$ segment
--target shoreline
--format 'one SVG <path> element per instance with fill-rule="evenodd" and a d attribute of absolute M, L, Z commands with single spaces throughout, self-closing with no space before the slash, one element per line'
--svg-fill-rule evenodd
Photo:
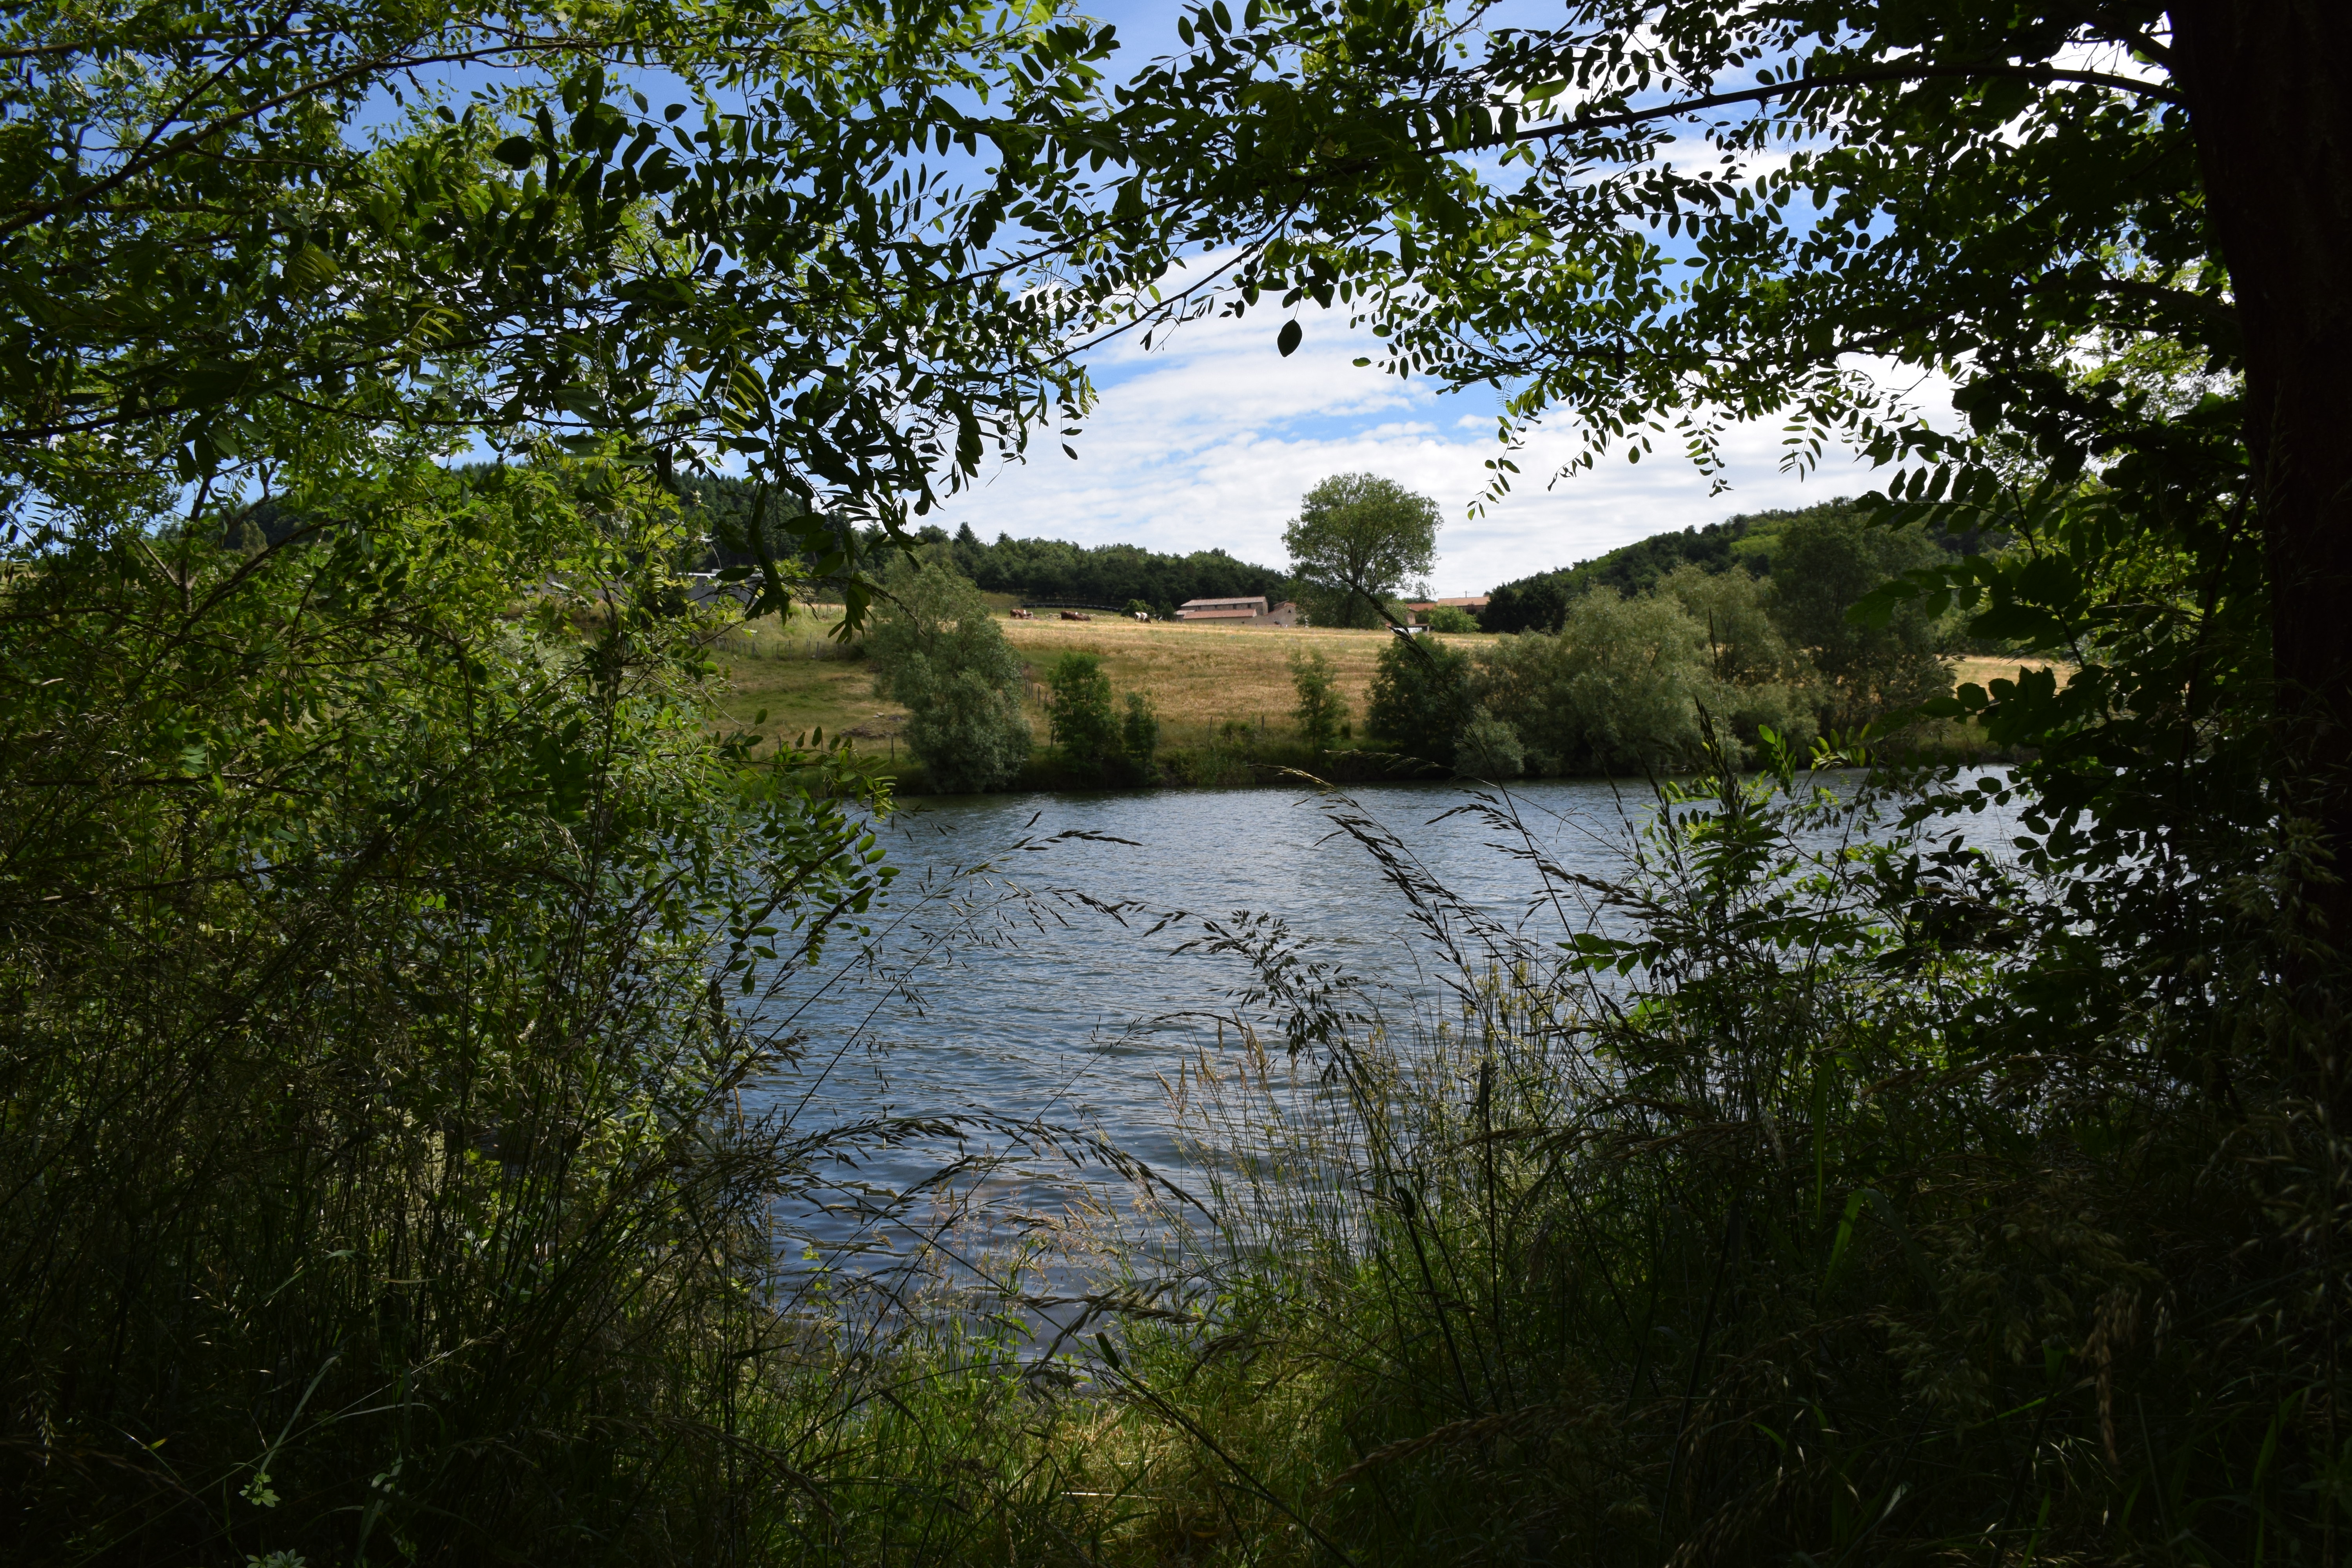
<path fill-rule="evenodd" d="M 1309 756 L 1274 742 L 1252 754 L 1171 749 L 1154 758 L 1157 780 L 1122 780 L 1079 775 L 1047 751 L 1040 748 L 1014 779 L 999 791 L 955 794 L 929 790 L 920 765 L 891 764 L 858 770 L 878 784 L 887 784 L 894 801 L 986 799 L 1034 795 L 1091 795 L 1295 788 L 1318 784 L 1333 787 L 1403 784 L 1486 784 L 1508 788 L 1530 783 L 1612 783 L 1637 786 L 1657 779 L 1702 776 L 1704 769 L 1679 770 L 1669 773 L 1531 773 L 1503 780 L 1469 779 L 1438 764 L 1391 753 L 1361 750 Z M 1863 766 L 1895 768 L 2011 766 L 2030 759 L 2030 753 L 2015 748 L 1933 742 L 1876 756 Z M 852 752 L 853 762 L 862 764 L 875 756 L 871 752 Z"/>

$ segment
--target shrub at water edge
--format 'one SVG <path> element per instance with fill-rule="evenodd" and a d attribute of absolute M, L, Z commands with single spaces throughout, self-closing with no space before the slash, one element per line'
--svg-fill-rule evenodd
<path fill-rule="evenodd" d="M 1451 766 L 1456 735 L 1470 713 L 1471 658 L 1465 651 L 1429 637 L 1414 639 L 1392 637 L 1379 654 L 1369 698 L 1365 725 L 1372 735 L 1398 751 L 1428 763 Z"/>
<path fill-rule="evenodd" d="M 883 583 L 887 595 L 867 639 L 869 655 L 876 666 L 875 690 L 910 710 L 904 738 L 924 765 L 931 788 L 944 794 L 971 793 L 995 788 L 1013 778 L 1027 760 L 1033 737 L 1021 708 L 1022 666 L 976 587 L 941 563 L 896 559 Z"/>
<path fill-rule="evenodd" d="M 1125 713 L 1121 724 L 1120 740 L 1127 762 L 1139 776 L 1149 777 L 1158 751 L 1160 724 L 1156 709 L 1150 697 L 1142 692 L 1131 690 L 1124 694 Z"/>
<path fill-rule="evenodd" d="M 1454 763 L 1455 776 L 1469 779 L 1497 781 L 1518 777 L 1525 770 L 1525 750 L 1517 731 L 1510 723 L 1497 718 L 1482 704 L 1474 709 L 1471 719 L 1458 736 Z"/>
<path fill-rule="evenodd" d="M 1335 671 L 1322 649 L 1303 650 L 1294 647 L 1288 656 L 1297 702 L 1293 713 L 1301 741 L 1314 750 L 1328 750 L 1340 738 L 1349 718 L 1349 704 L 1339 688 Z"/>
<path fill-rule="evenodd" d="M 1100 656 L 1076 650 L 1062 652 L 1047 675 L 1051 741 L 1065 765 L 1082 777 L 1101 779 L 1116 769 L 1122 758 L 1121 733 L 1109 679 L 1102 670 Z"/>

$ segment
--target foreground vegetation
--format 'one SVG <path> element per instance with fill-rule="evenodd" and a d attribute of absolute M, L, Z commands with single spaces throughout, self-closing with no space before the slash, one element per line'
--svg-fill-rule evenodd
<path fill-rule="evenodd" d="M 1908 791 L 1857 806 L 1787 773 L 1668 797 L 1622 879 L 1580 887 L 1542 872 L 1539 842 L 1502 800 L 1481 810 L 1574 915 L 1542 931 L 1506 931 L 1459 904 L 1416 867 L 1409 845 L 1341 797 L 1325 807 L 1423 920 L 1423 959 L 1450 966 L 1456 1007 L 1402 1010 L 1376 979 L 1314 966 L 1278 926 L 1193 923 L 1193 938 L 1249 961 L 1258 984 L 1171 1087 L 1171 1108 L 1221 1174 L 1204 1209 L 1164 1213 L 1190 1245 L 1150 1271 L 1058 1306 L 1052 1361 L 1017 1357 L 1034 1254 L 961 1297 L 982 1331 L 908 1338 L 898 1401 L 872 1412 L 870 1440 L 970 1457 L 952 1488 L 915 1505 L 899 1487 L 841 1489 L 864 1556 L 941 1550 L 987 1563 L 1879 1561 L 2320 1562 L 2343 1521 L 2332 1387 L 2345 1150 L 2319 1113 L 2259 1068 L 2309 1045 L 2288 1018 L 2238 1059 L 2243 1100 L 2229 1108 L 2163 1068 L 2136 1029 L 2055 1043 L 2010 1021 L 2037 957 L 2068 917 L 1974 851 L 1863 842 L 1874 812 L 1900 813 Z M 1060 1257 L 1117 1269 L 1082 1230 L 1059 1238 Z M 2276 940 L 2258 921 L 2231 932 L 2226 952 Z"/>
<path fill-rule="evenodd" d="M 52 1563 L 1420 1561 L 2340 1563 L 2352 1488 L 2345 1372 L 2352 779 L 2346 350 L 2348 10 L 2322 3 L 1715 8 L 1579 3 L 1536 29 L 1487 26 L 1486 6 L 1208 5 L 1114 87 L 1111 30 L 1025 4 L 206 7 L 37 3 L 0 22 L 0 1561 Z M 1919 556 L 1874 588 L 1774 563 L 1777 652 L 1720 574 L 1561 597 L 1559 637 L 1379 647 L 1360 722 L 1458 770 L 1704 759 L 1617 878 L 1567 876 L 1531 853 L 1528 921 L 1464 909 L 1343 797 L 1327 804 L 1421 919 L 1422 951 L 1373 964 L 1273 921 L 1027 891 L 993 863 L 919 889 L 892 883 L 871 831 L 891 799 L 845 752 L 711 721 L 713 635 L 680 595 L 698 468 L 749 474 L 736 574 L 757 616 L 825 582 L 889 688 L 1001 784 L 1032 731 L 1004 626 L 958 580 L 891 636 L 856 522 L 901 545 L 998 451 L 1084 427 L 1087 343 L 1208 310 L 1277 311 L 1268 351 L 1296 351 L 1316 302 L 1369 321 L 1384 369 L 1503 391 L 1503 435 L 1566 415 L 1588 460 L 1669 442 L 1716 470 L 1727 420 L 1775 420 L 1799 465 L 1841 441 L 1888 470 L 1847 541 L 2000 538 L 2002 549 Z M 1084 1131 L 974 1111 L 826 1118 L 821 1066 L 767 1110 L 742 1092 L 856 1046 L 793 1032 L 825 949 L 904 994 L 872 921 L 925 909 L 943 952 L 1082 914 L 1248 966 L 1171 1106 L 1218 1179 L 1186 1200 Z M 1873 777 L 1906 838 L 1804 786 L 1789 740 L 1810 713 L 1835 765 L 1902 718 L 1959 724 L 2021 759 L 2014 772 Z M 1163 715 L 1083 648 L 1038 671 L 1056 765 L 1103 784 L 1161 752 Z M 1004 1170 L 981 1148 L 1095 1176 L 1092 1200 L 991 1236 L 963 1205 Z M 2065 663 L 1944 692 L 1928 628 Z M 1286 660 L 1301 733 L 1326 742 L 1350 693 L 1335 660 Z M 1964 433 L 1923 423 L 1855 355 L 1953 378 Z M 895 1228 L 898 1263 L 815 1244 L 813 1211 Z M 1403 957 L 1455 987 L 1442 1017 L 1377 984 Z M 962 1150 L 896 1192 L 872 1157 L 919 1140 Z"/>
<path fill-rule="evenodd" d="M 528 1537 L 621 1560 L 708 1556 L 761 1510 L 735 1484 L 759 1440 L 739 1415 L 741 1366 L 772 1353 L 782 1324 L 762 1302 L 772 1194 L 802 1183 L 819 1140 L 741 1118 L 737 1090 L 793 1050 L 718 1005 L 755 952 L 813 955 L 886 884 L 856 800 L 784 790 L 747 809 L 733 750 L 702 732 L 692 651 L 654 618 L 547 598 L 517 620 L 513 584 L 555 574 L 625 575 L 635 529 L 612 536 L 635 502 L 609 470 L 521 473 L 487 492 L 421 465 L 362 495 L 306 497 L 307 536 L 250 558 L 200 536 L 100 531 L 11 580 L 5 602 L 5 963 L 2 966 L 0 1319 L 11 1436 L 0 1455 L 15 1562 L 478 1559 Z"/>

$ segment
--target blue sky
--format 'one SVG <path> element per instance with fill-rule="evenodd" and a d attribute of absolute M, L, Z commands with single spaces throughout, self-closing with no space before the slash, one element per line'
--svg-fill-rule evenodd
<path fill-rule="evenodd" d="M 1369 470 L 1434 498 L 1444 519 L 1433 584 L 1442 595 L 1480 594 L 1507 580 L 1571 563 L 1657 531 L 1712 522 L 1737 512 L 1797 505 L 1873 488 L 1869 468 L 1834 451 L 1810 475 L 1780 470 L 1780 430 L 1770 424 L 1733 432 L 1727 446 L 1729 489 L 1718 495 L 1666 445 L 1637 466 L 1618 458 L 1554 483 L 1551 477 L 1577 447 L 1568 431 L 1538 431 L 1515 459 L 1522 470 L 1515 491 L 1475 520 L 1467 515 L 1500 448 L 1494 436 L 1496 395 L 1486 387 L 1444 396 L 1430 380 L 1402 381 L 1349 362 L 1377 351 L 1372 337 L 1310 307 L 1300 314 L 1306 341 L 1289 359 L 1277 355 L 1274 336 L 1289 312 L 1260 310 L 1243 321 L 1203 320 L 1156 336 L 1150 352 L 1123 337 L 1088 361 L 1101 398 L 1067 459 L 1057 436 L 1042 436 L 1026 461 L 992 469 L 926 521 L 1097 544 L 1123 541 L 1172 552 L 1220 547 L 1245 560 L 1285 565 L 1281 535 L 1305 491 L 1330 474 Z M 1173 0 L 1091 0 L 1090 13 L 1116 26 L 1129 68 L 1180 48 Z M 1512 19 L 1541 22 L 1559 13 L 1541 0 L 1512 0 Z M 1931 419 L 1949 406 L 1932 387 L 1919 401 Z"/>
<path fill-rule="evenodd" d="M 1346 332 L 1343 319 L 1307 320 L 1304 344 L 1286 361 L 1273 347 L 1279 317 L 1256 311 L 1244 320 L 1192 322 L 1147 353 L 1124 342 L 1094 360 L 1101 401 L 1068 459 L 1051 437 L 1037 442 L 1027 462 L 984 475 L 979 489 L 950 500 L 940 517 L 949 527 L 968 520 L 980 533 L 1068 538 L 1090 544 L 1124 541 L 1171 552 L 1221 547 L 1242 558 L 1282 565 L 1281 533 L 1306 489 L 1333 472 L 1373 471 L 1436 499 L 1445 518 L 1433 584 L 1441 594 L 1482 593 L 1501 582 L 1583 559 L 1653 532 L 1718 521 L 1735 512 L 1795 505 L 1872 488 L 1870 469 L 1842 454 L 1826 454 L 1821 470 L 1802 478 L 1780 471 L 1780 429 L 1769 424 L 1735 430 L 1729 442 L 1731 489 L 1710 497 L 1708 481 L 1664 449 L 1636 465 L 1616 458 L 1551 485 L 1548 476 L 1576 449 L 1567 432 L 1538 432 L 1517 458 L 1523 473 L 1514 492 L 1474 521 L 1465 514 L 1488 478 L 1484 463 L 1497 453 L 1492 393 L 1440 395 L 1433 382 L 1402 380 L 1349 363 L 1370 340 Z"/>
<path fill-rule="evenodd" d="M 1282 531 L 1303 493 L 1326 475 L 1362 469 L 1395 479 L 1438 500 L 1445 520 L 1433 584 L 1441 594 L 1479 594 L 1504 581 L 1587 558 L 1653 532 L 1718 521 L 1735 512 L 1801 504 L 1873 488 L 1870 469 L 1841 454 L 1826 454 L 1820 471 L 1801 478 L 1779 470 L 1780 431 L 1769 424 L 1734 433 L 1727 493 L 1709 496 L 1709 483 L 1664 449 L 1636 466 L 1617 458 L 1550 486 L 1550 472 L 1575 449 L 1567 433 L 1539 433 L 1517 459 L 1523 473 L 1515 493 L 1475 521 L 1465 515 L 1497 450 L 1491 391 L 1439 396 L 1433 383 L 1399 380 L 1349 363 L 1371 351 L 1369 332 L 1351 338 L 1341 317 L 1305 316 L 1306 342 L 1288 360 L 1275 352 L 1279 315 L 1255 311 L 1243 321 L 1202 321 L 1156 341 L 1150 353 L 1125 339 L 1090 361 L 1102 397 L 1069 459 L 1052 437 L 1039 441 L 1026 462 L 983 475 L 980 488 L 950 500 L 938 518 L 950 527 L 967 521 L 981 533 L 1069 538 L 1090 545 L 1121 541 L 1174 552 L 1219 546 L 1244 559 L 1283 565 Z M 1095 4 L 1090 10 L 1118 26 L 1124 58 L 1134 60 L 1175 49 L 1175 4 Z"/>

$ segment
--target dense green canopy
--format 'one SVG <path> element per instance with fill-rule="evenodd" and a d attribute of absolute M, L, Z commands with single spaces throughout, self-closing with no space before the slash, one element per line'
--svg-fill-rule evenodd
<path fill-rule="evenodd" d="M 145 486 L 152 505 L 188 484 L 211 510 L 295 486 L 384 440 L 459 449 L 555 439 L 673 475 L 705 464 L 749 469 L 824 554 L 828 510 L 895 526 L 975 473 L 990 444 L 1015 450 L 1038 423 L 1078 411 L 1084 389 L 1059 341 L 1087 291 L 1027 289 L 1023 262 L 992 242 L 1010 205 L 1054 209 L 1068 182 L 1023 156 L 1034 121 L 1082 98 L 1108 35 L 982 0 L 835 6 L 306 6 L 298 14 L 186 5 L 19 7 L 0 39 L 0 261 L 11 299 L 0 373 L 0 480 L 26 487 L 46 538 L 91 526 L 75 508 Z M 1002 156 L 984 169 L 970 154 L 987 141 Z"/>
<path fill-rule="evenodd" d="M 1046 0 L 728 0 L 482 7 L 39 0 L 0 17 L 0 1560 L 260 1563 L 563 1554 L 585 1563 L 1244 1556 L 1256 1560 L 2334 1561 L 2345 1524 L 2352 795 L 2352 9 L 2336 1 L 1575 0 L 1522 26 L 1487 0 L 1214 0 L 1184 12 L 1181 51 L 1109 83 L 1112 37 Z M 1084 913 L 1244 966 L 1230 996 L 1238 1074 L 1202 1058 L 1171 1088 L 1213 1161 L 1205 1246 L 1155 1253 L 1035 1359 L 1029 1285 L 970 1315 L 918 1290 L 857 1320 L 828 1258 L 778 1249 L 779 1196 L 902 1218 L 980 1158 L 890 1193 L 877 1152 L 918 1138 L 1049 1152 L 1048 1125 L 960 1110 L 804 1125 L 737 1094 L 800 1059 L 798 984 L 824 945 L 870 937 L 887 784 L 719 720 L 709 647 L 735 608 L 682 605 L 676 573 L 717 551 L 774 605 L 804 577 L 908 587 L 874 644 L 917 743 L 1002 781 L 1029 752 L 1018 666 L 971 585 L 896 553 L 997 453 L 1082 432 L 1088 344 L 1223 309 L 1295 353 L 1311 301 L 1372 331 L 1377 367 L 1497 399 L 1491 503 L 1540 423 L 1580 437 L 1564 473 L 1672 452 L 1718 476 L 1734 422 L 1778 421 L 1795 468 L 1847 443 L 1885 472 L 1856 505 L 1684 537 L 1570 572 L 1557 635 L 1386 641 L 1364 719 L 1375 742 L 1473 777 L 1706 766 L 1704 789 L 1663 781 L 1620 879 L 1559 868 L 1510 799 L 1464 804 L 1543 889 L 1502 915 L 1353 805 L 1330 799 L 1454 992 L 1399 995 L 1265 913 L 1207 917 L 1083 894 L 1020 908 L 1023 931 Z M 1804 790 L 1794 743 L 1826 712 L 1840 769 L 1925 726 L 2017 761 Z M 1241 564 L 941 539 L 937 547 L 1152 598 Z M 1156 724 L 1078 657 L 1056 698 L 1062 743 L 1107 775 L 1151 757 Z M 1369 598 L 1426 554 L 1420 532 L 1388 555 L 1300 552 L 1327 584 Z M 1946 696 L 1936 627 L 2042 666 Z M 940 948 L 1020 939 L 946 886 L 919 893 Z M 1899 389 L 1943 375 L 1968 428 L 1931 427 Z M 1077 1229 L 1023 1214 L 1012 1281 Z M 1885 799 L 1937 837 L 1884 842 Z M 1769 585 L 1736 563 L 1769 533 Z"/>

